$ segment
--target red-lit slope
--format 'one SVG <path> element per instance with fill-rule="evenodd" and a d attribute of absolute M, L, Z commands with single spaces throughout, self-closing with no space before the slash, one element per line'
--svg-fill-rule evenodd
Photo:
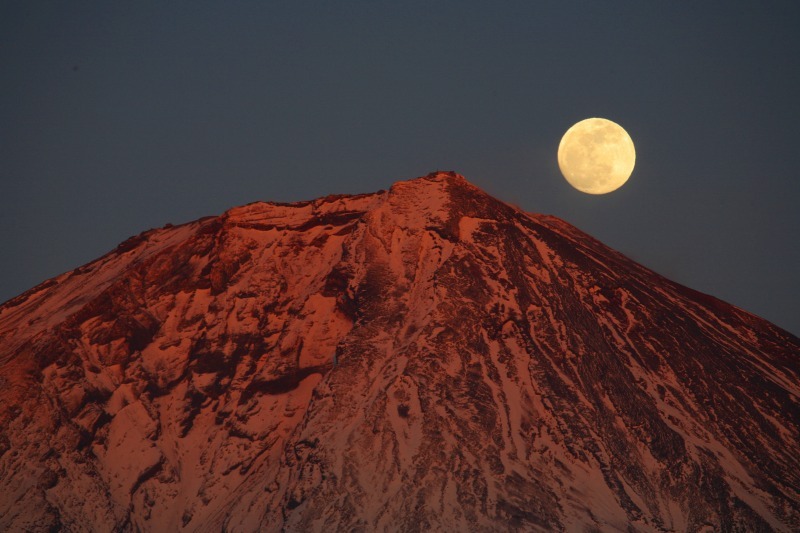
<path fill-rule="evenodd" d="M 659 277 L 556 218 L 526 214 L 492 198 L 453 173 L 437 173 L 371 195 L 330 197 L 293 204 L 256 203 L 186 225 L 147 231 L 95 262 L 45 283 L 0 307 L 0 529 L 267 531 L 396 530 L 599 530 L 680 531 L 800 529 L 800 341 L 755 316 Z"/>

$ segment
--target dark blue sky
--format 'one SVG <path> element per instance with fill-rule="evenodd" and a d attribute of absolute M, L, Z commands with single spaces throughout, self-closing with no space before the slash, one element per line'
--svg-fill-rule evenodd
<path fill-rule="evenodd" d="M 492 194 L 530 211 L 557 215 L 654 270 L 695 289 L 710 293 L 800 334 L 800 249 L 797 234 L 800 223 L 800 9 L 796 2 L 429 2 L 38 2 L 6 0 L 0 4 L 0 298 L 6 300 L 48 278 L 92 260 L 132 234 L 168 223 L 184 222 L 256 200 L 294 201 L 335 193 L 370 192 L 437 169 L 457 171 Z M 555 154 L 561 135 L 574 122 L 593 115 L 608 118 L 626 127 L 637 147 L 637 165 L 630 182 L 613 194 L 597 197 L 575 192 L 559 175 Z"/>

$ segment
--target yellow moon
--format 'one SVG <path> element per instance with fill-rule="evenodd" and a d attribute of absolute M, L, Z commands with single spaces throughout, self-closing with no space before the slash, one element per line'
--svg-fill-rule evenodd
<path fill-rule="evenodd" d="M 577 123 L 568 129 L 562 138 L 558 150 L 558 161 L 560 169 L 565 178 L 572 186 L 580 191 L 591 194 L 603 194 L 611 192 L 619 188 L 629 179 L 635 164 L 635 148 L 632 140 L 626 131 L 619 125 L 609 120 L 601 118 L 588 118 Z"/>

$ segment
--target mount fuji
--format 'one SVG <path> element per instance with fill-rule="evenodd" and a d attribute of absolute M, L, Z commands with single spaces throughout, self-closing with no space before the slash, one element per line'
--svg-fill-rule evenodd
<path fill-rule="evenodd" d="M 438 172 L 372 194 L 331 196 L 293 204 L 258 202 L 182 225 L 145 231 L 93 262 L 45 282 L 0 306 L 0 530 L 9 531 L 794 531 L 800 530 L 800 339 L 743 310 L 665 279 L 556 217 L 526 213 L 492 197 L 454 173 Z"/>

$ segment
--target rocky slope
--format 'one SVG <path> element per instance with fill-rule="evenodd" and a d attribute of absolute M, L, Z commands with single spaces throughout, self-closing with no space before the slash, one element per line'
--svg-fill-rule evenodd
<path fill-rule="evenodd" d="M 375 194 L 331 197 L 291 204 L 255 203 L 188 224 L 144 232 L 95 262 L 53 279 L 0 306 L 0 530 L 133 531 L 384 531 L 555 531 L 791 531 L 800 529 L 800 340 L 747 312 L 663 279 L 555 217 L 527 214 L 492 198 L 454 173 L 435 173 Z"/>

